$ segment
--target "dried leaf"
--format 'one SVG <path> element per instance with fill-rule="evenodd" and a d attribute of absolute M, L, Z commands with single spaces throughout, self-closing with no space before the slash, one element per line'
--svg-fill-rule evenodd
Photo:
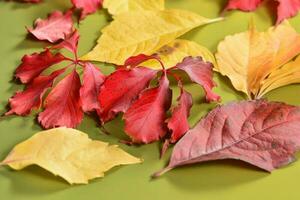
<path fill-rule="evenodd" d="M 56 175 L 61 177 L 71 184 L 87 184 L 89 180 L 99 177 L 103 177 L 105 172 L 115 166 L 139 163 L 142 161 L 141 160 L 125 152 L 115 145 L 110 146 L 106 143 L 99 141 L 89 139 L 87 134 L 77 130 L 63 127 L 40 132 L 39 132 L 27 140 L 17 145 L 10 153 L 1 164 L 5 164 L 16 170 L 20 170 L 31 165 L 37 165 Z"/>
<path fill-rule="evenodd" d="M 169 165 L 164 169 L 153 176 L 158 176 L 176 167 L 184 165 L 212 160 L 227 159 L 235 159 L 244 161 L 265 170 L 270 171 L 288 164 L 295 159 L 294 155 L 300 148 L 300 136 L 299 132 L 300 126 L 300 108 L 282 103 L 272 102 L 268 102 L 264 100 L 257 100 L 253 101 L 246 101 L 220 106 L 213 110 L 192 129 L 175 145 Z"/>
<path fill-rule="evenodd" d="M 267 81 L 270 74 L 275 71 L 281 68 L 281 67 L 300 53 L 300 35 L 291 27 L 287 21 L 275 27 L 271 27 L 267 32 L 257 32 L 254 27 L 251 25 L 249 31 L 226 37 L 224 41 L 220 42 L 216 56 L 218 64 L 215 69 L 221 73 L 221 74 L 229 77 L 235 89 L 243 92 L 247 94 L 249 98 L 259 98 L 265 93 L 262 89 Z"/>
<path fill-rule="evenodd" d="M 215 67 L 216 63 L 214 56 L 208 49 L 203 46 L 202 46 L 195 42 L 187 40 L 181 39 L 176 39 L 170 43 L 166 45 L 165 45 L 155 52 L 154 55 L 157 55 L 161 60 L 164 64 L 167 69 L 173 67 L 178 63 L 182 61 L 185 57 L 191 56 L 195 57 L 200 56 L 205 62 L 209 62 L 213 64 Z M 153 60 L 148 60 L 140 65 L 145 66 L 154 69 L 161 69 L 161 65 L 157 62 Z"/>
<path fill-rule="evenodd" d="M 108 11 L 108 12 L 113 15 L 118 15 L 125 12 L 130 12 L 148 10 L 163 10 L 164 8 L 164 0 L 146 0 L 148 1 L 142 0 L 105 0 L 103 4 L 103 7 L 109 10 Z"/>
<path fill-rule="evenodd" d="M 49 15 L 47 19 L 44 20 L 39 18 L 35 21 L 35 25 L 34 29 L 30 28 L 28 28 L 28 32 L 29 32 L 33 35 L 39 40 L 47 40 L 52 43 L 54 43 L 58 41 L 59 40 L 63 39 L 67 36 L 73 32 L 72 12 L 69 11 L 64 14 L 62 12 L 58 11 L 54 11 Z"/>
<path fill-rule="evenodd" d="M 192 29 L 199 26 L 221 20 L 219 19 L 208 19 L 191 12 L 182 10 L 165 10 L 163 11 L 141 11 L 124 13 L 115 19 L 115 20 L 102 30 L 102 34 L 98 40 L 98 43 L 93 50 L 83 57 L 84 60 L 89 60 L 112 63 L 118 65 L 122 65 L 128 57 L 135 56 L 141 54 L 151 55 L 163 46 L 171 42 L 176 38 L 182 35 Z"/>
<path fill-rule="evenodd" d="M 158 140 L 166 134 L 167 128 L 165 123 L 166 117 L 166 112 L 169 108 L 171 104 L 172 96 L 172 92 L 169 88 L 169 82 L 165 74 L 163 74 L 159 83 L 158 87 L 146 90 L 140 95 L 139 99 L 135 101 L 125 113 L 123 117 L 125 121 L 125 131 L 131 138 L 135 143 L 150 143 Z"/>

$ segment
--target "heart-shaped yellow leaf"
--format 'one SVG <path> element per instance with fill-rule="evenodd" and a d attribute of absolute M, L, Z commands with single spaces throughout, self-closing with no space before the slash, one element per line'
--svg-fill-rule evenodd
<path fill-rule="evenodd" d="M 36 133 L 36 134 L 27 140 L 17 145 L 10 153 L 1 164 L 6 164 L 16 170 L 20 170 L 30 165 L 37 165 L 63 178 L 71 184 L 87 184 L 89 180 L 99 177 L 103 177 L 105 172 L 115 166 L 120 165 L 140 163 L 141 160 L 130 155 L 115 145 L 110 146 L 106 143 L 89 139 L 87 134 L 74 129 L 62 127 Z"/>
<path fill-rule="evenodd" d="M 170 43 L 166 45 L 165 45 L 155 52 L 155 54 L 159 56 L 162 62 L 165 66 L 165 68 L 170 68 L 174 66 L 178 63 L 182 61 L 185 57 L 191 56 L 195 57 L 200 56 L 206 62 L 211 62 L 215 67 L 216 63 L 214 56 L 206 47 L 202 46 L 195 42 L 187 40 L 181 39 L 176 39 Z M 157 61 L 153 60 L 149 60 L 139 65 L 155 69 L 161 69 L 161 66 Z"/>
<path fill-rule="evenodd" d="M 151 55 L 157 50 L 195 27 L 221 20 L 220 18 L 214 19 L 208 19 L 189 11 L 170 9 L 172 10 L 154 11 L 145 11 L 127 12 L 120 15 L 109 25 L 102 29 L 102 34 L 98 40 L 98 43 L 91 52 L 81 58 L 81 59 L 111 63 L 119 65 L 123 64 L 127 58 L 141 54 Z"/>
<path fill-rule="evenodd" d="M 295 81 L 286 80 L 276 84 L 269 80 L 272 76 L 272 80 L 280 74 L 282 70 L 285 71 L 291 69 L 291 67 L 282 67 L 284 65 L 300 53 L 300 36 L 289 23 L 286 21 L 276 27 L 272 27 L 266 32 L 258 32 L 253 25 L 250 25 L 250 29 L 246 32 L 228 36 L 218 45 L 218 51 L 216 55 L 217 63 L 215 70 L 220 72 L 221 74 L 229 77 L 234 87 L 238 90 L 247 94 L 249 98 L 259 98 L 268 91 Z M 290 78 L 285 76 L 280 78 L 281 80 Z M 268 83 L 268 87 L 264 85 Z M 280 73 L 277 73 L 278 69 Z"/>
<path fill-rule="evenodd" d="M 164 0 L 105 0 L 103 3 L 103 7 L 109 10 L 108 11 L 108 12 L 113 15 L 118 15 L 125 12 L 139 11 L 146 10 L 163 10 L 164 8 Z"/>

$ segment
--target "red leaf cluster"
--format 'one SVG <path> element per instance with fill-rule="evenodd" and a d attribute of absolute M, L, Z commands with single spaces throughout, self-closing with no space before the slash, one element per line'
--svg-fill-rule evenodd
<path fill-rule="evenodd" d="M 278 24 L 284 20 L 294 16 L 299 12 L 300 8 L 300 0 L 270 0 L 273 2 L 270 2 L 276 4 L 277 8 L 277 19 L 276 24 Z M 229 0 L 225 10 L 229 10 L 238 9 L 244 11 L 253 11 L 264 1 L 262 0 Z"/>

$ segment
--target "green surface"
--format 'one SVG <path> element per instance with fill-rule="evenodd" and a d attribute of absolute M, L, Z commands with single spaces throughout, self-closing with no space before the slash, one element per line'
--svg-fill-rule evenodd
<path fill-rule="evenodd" d="M 31 200 L 84 199 L 95 200 L 104 199 L 108 200 L 115 199 L 186 199 L 223 200 L 241 199 L 245 200 L 262 199 L 283 199 L 296 200 L 300 199 L 299 183 L 300 175 L 300 161 L 294 163 L 287 167 L 275 171 L 271 174 L 262 171 L 243 163 L 235 161 L 221 161 L 205 163 L 176 169 L 155 180 L 150 180 L 150 175 L 165 165 L 168 159 L 169 154 L 163 160 L 159 160 L 159 143 L 136 147 L 129 147 L 125 145 L 120 145 L 126 150 L 136 156 L 140 156 L 145 160 L 143 164 L 115 168 L 106 174 L 106 178 L 93 180 L 89 185 L 70 186 L 64 181 L 37 167 L 30 167 L 17 173 L 5 167 L 0 168 L 0 200 L 26 199 Z M 27 5 L 10 2 L 0 1 L 0 96 L 1 110 L 5 110 L 7 100 L 14 92 L 23 87 L 12 82 L 13 73 L 21 58 L 25 54 L 40 50 L 44 46 L 40 42 L 36 42 L 26 38 L 25 26 L 31 26 L 34 19 L 45 16 L 54 9 L 65 10 L 70 6 L 67 0 L 45 0 L 45 3 L 38 5 Z M 218 43 L 226 35 L 246 30 L 249 19 L 253 16 L 259 29 L 263 30 L 273 24 L 274 17 L 266 7 L 262 6 L 255 12 L 251 14 L 234 11 L 226 14 L 226 21 L 209 25 L 192 31 L 183 37 L 196 41 L 214 51 Z M 42 128 L 35 122 L 35 115 L 27 117 L 10 117 L 0 122 L 0 159 L 4 158 L 14 145 L 29 137 Z M 99 34 L 99 30 L 108 22 L 109 17 L 103 10 L 98 13 L 88 17 L 80 25 L 79 29 L 82 36 L 79 45 L 79 54 L 83 55 L 92 48 Z M 193 11 L 207 17 L 217 17 L 225 4 L 226 0 L 167 0 L 167 7 L 185 9 Z M 94 120 L 86 115 L 83 123 L 77 128 L 87 133 L 93 138 L 117 144 L 119 139 L 124 139 L 123 125 L 119 117 L 105 126 L 113 134 L 109 136 L 101 134 Z M 266 97 L 271 100 L 281 101 L 300 106 L 300 85 L 293 85 L 275 90 Z M 199 86 L 190 84 L 185 86 L 193 93 L 195 103 L 190 120 L 192 125 L 211 108 L 216 105 L 203 104 L 202 91 Z M 223 103 L 233 100 L 243 99 L 242 95 L 235 92 L 227 79 L 216 75 L 215 79 L 220 86 L 215 90 L 223 97 Z M 300 16 L 290 20 L 294 27 L 300 32 Z M 101 66 L 106 73 L 112 69 L 107 66 Z M 175 96 L 179 93 L 175 92 Z"/>

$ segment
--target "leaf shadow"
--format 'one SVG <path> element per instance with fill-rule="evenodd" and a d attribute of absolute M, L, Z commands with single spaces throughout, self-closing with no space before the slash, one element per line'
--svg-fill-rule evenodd
<path fill-rule="evenodd" d="M 217 191 L 226 188 L 228 188 L 245 183 L 256 181 L 260 179 L 265 178 L 270 174 L 257 168 L 253 166 L 243 162 L 235 160 L 219 160 L 217 161 L 213 161 L 185 166 L 174 169 L 161 177 L 164 178 L 176 187 L 193 192 L 199 193 L 199 190 L 208 191 L 206 190 Z M 205 173 L 201 173 L 201 170 L 205 171 Z M 239 173 L 236 173 L 238 169 Z"/>

